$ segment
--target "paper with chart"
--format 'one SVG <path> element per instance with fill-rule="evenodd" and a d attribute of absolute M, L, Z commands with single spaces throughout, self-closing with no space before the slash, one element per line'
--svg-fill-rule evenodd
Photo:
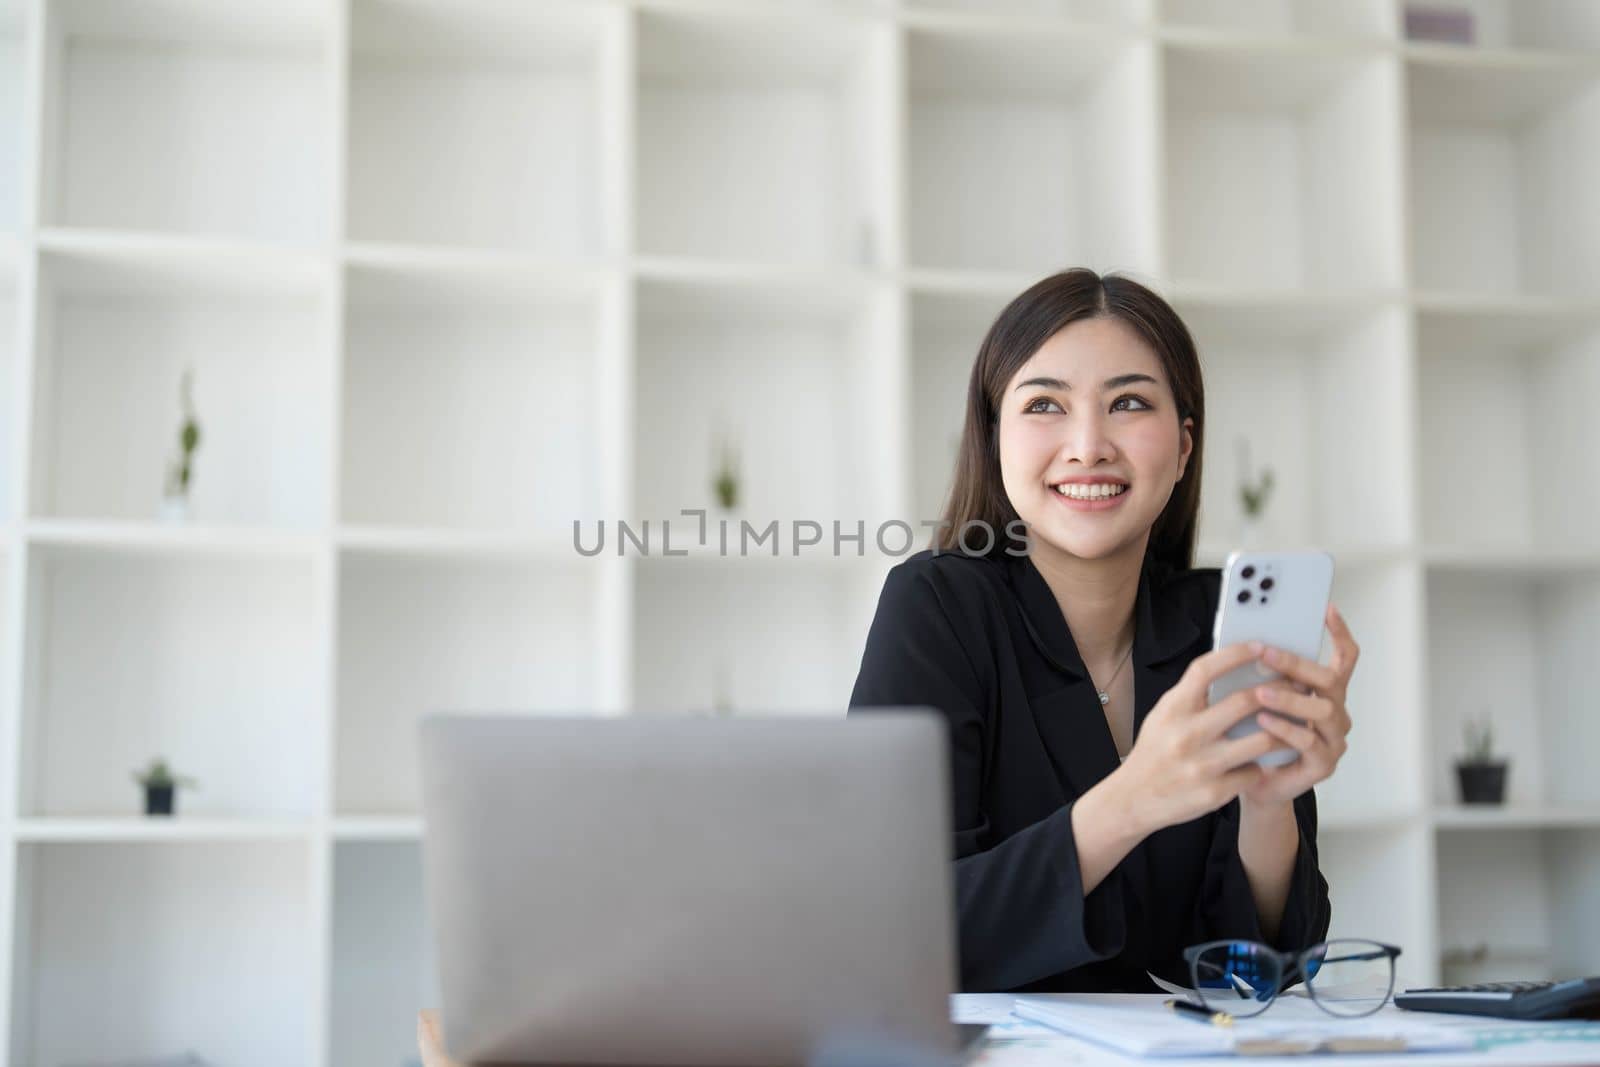
<path fill-rule="evenodd" d="M 1390 1010 L 1367 1018 L 1344 1019 L 1332 1018 L 1307 1000 L 1283 998 L 1261 1016 L 1238 1020 L 1230 1027 L 1219 1027 L 1178 1014 L 1164 1006 L 1165 997 L 1157 995 L 1041 995 L 1017 997 L 1013 1010 L 1021 1017 L 1132 1055 L 1162 1057 L 1224 1054 L 1265 1046 L 1284 1046 L 1281 1051 L 1325 1049 L 1355 1051 L 1367 1047 L 1377 1051 L 1391 1046 L 1406 1051 L 1467 1051 L 1476 1047 L 1471 1033 Z"/>

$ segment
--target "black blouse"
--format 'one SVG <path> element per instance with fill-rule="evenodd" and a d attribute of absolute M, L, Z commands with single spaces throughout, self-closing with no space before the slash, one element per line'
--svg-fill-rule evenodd
<path fill-rule="evenodd" d="M 1000 555 L 987 558 L 924 549 L 891 568 L 880 597 L 849 706 L 926 705 L 942 711 L 950 725 L 956 899 L 961 986 L 966 991 L 1155 991 L 1145 971 L 1189 985 L 1182 948 L 1219 937 L 1265 941 L 1237 847 L 1239 801 L 1190 822 L 1158 830 L 1143 841 L 1085 898 L 1070 815 L 1074 800 L 1120 765 L 1110 728 L 1055 596 L 1029 557 Z M 1191 660 L 1209 649 L 1221 575 L 1217 568 L 1175 572 L 1146 560 L 1136 597 L 1134 646 L 1135 736 L 1158 698 L 1177 682 Z M 1301 839 L 1275 948 L 1305 948 L 1325 938 L 1331 914 L 1326 882 L 1317 867 L 1315 795 L 1309 790 L 1293 802 Z"/>

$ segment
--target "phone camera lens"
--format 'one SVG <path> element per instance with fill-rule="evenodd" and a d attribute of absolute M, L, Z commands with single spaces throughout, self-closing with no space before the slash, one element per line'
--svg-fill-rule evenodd
<path fill-rule="evenodd" d="M 1247 603 L 1251 598 L 1251 593 L 1247 590 L 1241 590 L 1237 596 L 1237 601 L 1240 603 Z"/>
<path fill-rule="evenodd" d="M 1260 587 L 1263 591 L 1267 591 L 1273 588 L 1274 581 L 1270 576 L 1262 579 Z"/>
<path fill-rule="evenodd" d="M 1253 565 L 1248 565 L 1241 569 L 1241 577 L 1247 580 L 1253 577 L 1255 573 L 1255 569 Z"/>

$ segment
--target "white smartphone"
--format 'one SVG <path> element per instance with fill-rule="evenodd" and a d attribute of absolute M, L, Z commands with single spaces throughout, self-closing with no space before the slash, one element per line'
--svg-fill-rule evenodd
<path fill-rule="evenodd" d="M 1259 552 L 1234 552 L 1226 558 L 1213 634 L 1214 648 L 1256 640 L 1312 660 L 1318 659 L 1333 576 L 1333 558 L 1321 551 Z M 1260 660 L 1253 660 L 1212 681 L 1208 689 L 1208 704 L 1215 704 L 1236 691 L 1282 677 Z M 1298 750 L 1286 747 L 1266 753 L 1255 761 L 1264 767 L 1279 766 L 1298 760 Z M 1226 731 L 1229 738 L 1243 738 L 1262 729 L 1253 715 Z"/>

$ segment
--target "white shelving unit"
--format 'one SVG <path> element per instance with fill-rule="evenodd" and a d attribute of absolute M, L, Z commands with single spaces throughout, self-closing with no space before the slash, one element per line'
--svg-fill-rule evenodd
<path fill-rule="evenodd" d="M 1582 668 L 1600 636 L 1600 440 L 1588 410 L 1600 378 L 1600 13 L 1586 0 L 1473 0 L 1481 46 L 1405 43 L 1398 0 L 813 0 L 756 4 L 706 0 L 311 0 L 265 7 L 203 0 L 0 0 L 0 961 L 0 1046 L 17 1067 L 197 1052 L 218 1062 L 393 1067 L 411 1062 L 414 1009 L 437 998 L 420 882 L 413 727 L 429 709 L 637 714 L 730 705 L 743 714 L 843 709 L 885 572 L 904 536 L 879 526 L 939 517 L 977 343 L 1004 303 L 1045 272 L 1075 263 L 1136 274 L 1174 299 L 1200 345 L 1210 401 L 1200 563 L 1217 563 L 1234 541 L 1240 439 L 1279 476 L 1265 541 L 1333 549 L 1337 597 L 1365 650 L 1349 699 L 1357 724 L 1344 769 L 1321 790 L 1336 932 L 1398 941 L 1406 980 L 1573 973 L 1600 955 L 1600 797 L 1585 761 L 1600 745 Z M 1449 766 L 1463 716 L 1488 709 L 1514 765 L 1506 809 L 1459 807 Z M 203 433 L 189 523 L 156 521 L 184 368 L 192 368 Z M 144 820 L 128 771 L 158 753 L 201 781 L 173 821 Z M 711 472 L 727 435 L 738 440 L 744 497 L 730 513 L 715 508 Z M 717 559 L 719 523 L 764 533 L 777 520 L 778 539 Z M 599 557 L 574 551 L 572 519 L 608 525 Z M 652 547 L 617 555 L 622 519 Z M 821 546 L 792 552 L 805 520 Z"/>

